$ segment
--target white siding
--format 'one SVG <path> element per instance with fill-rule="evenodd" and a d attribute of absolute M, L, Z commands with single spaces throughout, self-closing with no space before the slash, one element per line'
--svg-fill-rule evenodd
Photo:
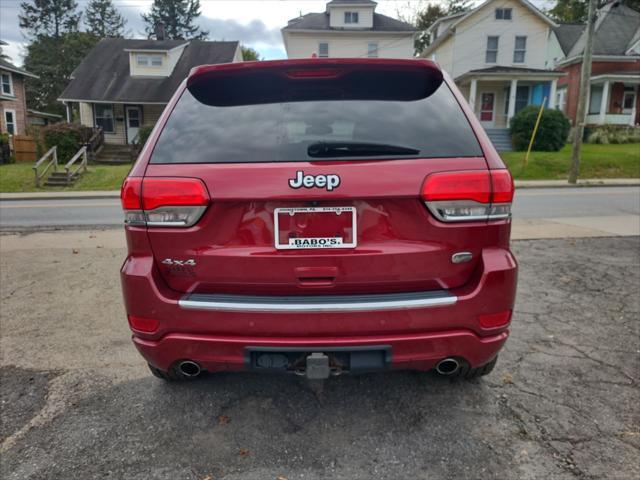
<path fill-rule="evenodd" d="M 163 112 L 166 105 L 142 105 L 143 113 L 143 122 L 142 122 L 144 126 L 154 126 Z"/>
<path fill-rule="evenodd" d="M 549 37 L 547 48 L 547 54 L 545 64 L 546 68 L 550 69 L 554 68 L 556 63 L 562 60 L 565 56 L 563 51 L 560 45 L 554 32 L 551 30 Z"/>
<path fill-rule="evenodd" d="M 113 104 L 114 118 L 114 128 L 115 132 L 111 133 L 105 132 L 104 136 L 106 144 L 126 144 L 126 137 L 124 117 L 124 106 L 121 104 Z"/>
<path fill-rule="evenodd" d="M 437 51 L 430 58 L 437 62 L 441 69 L 451 74 L 453 69 L 454 51 L 454 38 L 449 38 L 442 43 L 439 47 Z"/>
<path fill-rule="evenodd" d="M 455 78 L 471 70 L 481 69 L 498 65 L 542 69 L 547 68 L 547 44 L 550 30 L 549 25 L 533 12 L 515 0 L 496 0 L 487 4 L 456 26 L 456 30 L 453 39 L 452 61 L 450 62 L 449 73 Z M 485 56 L 488 36 L 499 36 L 498 58 L 496 63 L 485 63 Z M 515 36 L 527 36 L 525 63 L 514 63 Z M 495 20 L 495 8 L 512 8 L 512 20 Z M 437 58 L 442 56 L 447 57 L 448 51 L 443 55 L 439 52 L 441 48 L 450 48 L 447 41 L 437 47 L 429 56 L 435 54 Z"/>
<path fill-rule="evenodd" d="M 349 7 L 330 7 L 330 27 L 335 28 L 373 28 L 373 19 L 374 7 L 367 8 Z M 357 24 L 345 24 L 344 19 L 344 12 L 357 12 L 359 17 Z"/>
<path fill-rule="evenodd" d="M 311 58 L 314 53 L 318 54 L 318 46 L 320 42 L 327 42 L 329 46 L 329 57 L 339 58 L 368 57 L 368 43 L 378 43 L 378 57 L 385 58 L 412 58 L 414 53 L 413 44 L 413 33 L 394 35 L 388 35 L 340 32 L 340 33 L 325 32 L 309 33 L 285 32 L 288 37 L 286 42 L 288 58 Z"/>

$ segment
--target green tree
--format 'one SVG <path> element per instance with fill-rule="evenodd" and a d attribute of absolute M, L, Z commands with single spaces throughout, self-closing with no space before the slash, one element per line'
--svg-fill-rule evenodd
<path fill-rule="evenodd" d="M 111 0 L 91 0 L 87 6 L 85 13 L 85 23 L 89 32 L 101 38 L 108 37 L 123 37 L 124 33 L 124 29 L 126 21 L 114 6 Z"/>
<path fill-rule="evenodd" d="M 61 34 L 58 38 L 51 36 L 42 36 L 33 40 L 27 47 L 27 52 L 24 62 L 24 69 L 35 74 L 40 78 L 30 78 L 26 85 L 28 108 L 44 111 L 63 114 L 65 109 L 57 99 L 69 82 L 73 71 L 96 44 L 99 39 L 91 33 L 83 32 L 69 32 Z"/>
<path fill-rule="evenodd" d="M 261 59 L 260 54 L 254 49 L 250 47 L 241 46 L 242 54 L 244 62 L 245 61 L 260 61 Z"/>
<path fill-rule="evenodd" d="M 557 21 L 563 23 L 582 23 L 586 21 L 587 17 L 587 12 L 588 2 L 584 0 L 558 0 L 555 6 L 547 11 L 547 14 Z"/>
<path fill-rule="evenodd" d="M 472 8 L 471 0 L 447 0 L 446 3 L 447 11 L 447 15 L 449 15 L 469 10 Z"/>
<path fill-rule="evenodd" d="M 33 0 L 30 2 L 26 1 L 21 3 L 21 12 L 19 15 L 19 24 L 22 29 L 26 30 L 28 34 L 35 38 L 40 37 L 51 37 L 58 38 L 65 33 L 77 31 L 81 15 L 77 10 L 77 4 L 75 0 Z"/>
<path fill-rule="evenodd" d="M 435 21 L 447 14 L 447 12 L 438 4 L 429 4 L 427 8 L 420 12 L 416 15 L 415 26 L 419 32 L 416 36 L 414 43 L 415 51 L 416 55 L 422 53 L 430 43 L 430 38 L 426 31 Z"/>
<path fill-rule="evenodd" d="M 165 33 L 167 39 L 204 39 L 208 37 L 209 31 L 202 31 L 194 22 L 201 14 L 199 0 L 154 0 L 151 10 L 148 14 L 141 14 L 142 18 L 146 25 L 145 30 L 149 38 L 156 38 L 156 26 L 161 23 L 164 27 Z"/>

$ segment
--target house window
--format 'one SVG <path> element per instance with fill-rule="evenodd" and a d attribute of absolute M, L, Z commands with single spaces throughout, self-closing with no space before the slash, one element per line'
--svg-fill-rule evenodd
<path fill-rule="evenodd" d="M 600 108 L 602 100 L 603 90 L 603 85 L 591 85 L 591 92 L 589 106 L 588 114 L 600 114 Z"/>
<path fill-rule="evenodd" d="M 16 114 L 15 110 L 5 109 L 4 114 L 5 122 L 7 133 L 14 135 L 18 133 L 17 131 L 16 118 Z"/>
<path fill-rule="evenodd" d="M 378 57 L 378 43 L 376 42 L 371 42 L 373 43 L 368 43 L 368 57 L 372 57 L 373 58 Z"/>
<path fill-rule="evenodd" d="M 105 133 L 115 133 L 115 125 L 114 118 L 113 105 L 109 104 L 94 104 L 95 120 L 95 125 L 101 127 Z"/>
<path fill-rule="evenodd" d="M 529 104 L 530 90 L 530 86 L 517 86 L 516 90 L 515 113 L 517 113 L 527 106 Z M 505 105 L 504 114 L 508 115 L 510 96 L 510 88 L 508 87 L 504 89 L 505 101 Z"/>
<path fill-rule="evenodd" d="M 155 55 L 137 54 L 137 66 L 147 67 L 149 66 L 158 67 L 162 66 L 162 55 Z"/>
<path fill-rule="evenodd" d="M 344 15 L 344 23 L 347 24 L 355 24 L 359 23 L 359 13 L 357 12 L 345 12 Z"/>
<path fill-rule="evenodd" d="M 319 47 L 318 52 L 319 50 L 318 56 L 322 58 L 330 57 L 329 56 L 329 44 L 325 42 L 321 42 L 320 44 L 319 42 Z"/>
<path fill-rule="evenodd" d="M 562 88 L 557 91 L 556 96 L 556 109 L 561 110 L 559 111 L 565 112 L 566 106 L 566 98 L 567 88 Z"/>
<path fill-rule="evenodd" d="M 499 36 L 489 36 L 487 41 L 486 58 L 486 63 L 496 63 L 497 61 L 498 50 Z"/>
<path fill-rule="evenodd" d="M 515 37 L 514 60 L 513 58 L 514 63 L 524 63 L 525 61 L 526 46 L 527 36 L 517 36 Z"/>
<path fill-rule="evenodd" d="M 510 8 L 497 8 L 495 11 L 495 19 L 498 20 L 511 20 L 512 18 L 512 9 Z"/>
<path fill-rule="evenodd" d="M 11 74 L 7 73 L 2 73 L 1 76 L 2 93 L 6 95 L 13 95 L 13 87 Z"/>

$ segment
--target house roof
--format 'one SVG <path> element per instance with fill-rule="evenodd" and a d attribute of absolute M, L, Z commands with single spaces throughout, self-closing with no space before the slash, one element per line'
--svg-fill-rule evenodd
<path fill-rule="evenodd" d="M 455 32 L 455 29 L 459 24 L 477 13 L 485 7 L 492 3 L 495 0 L 486 0 L 477 7 L 467 11 L 451 15 L 442 19 L 443 20 L 459 17 L 455 21 L 451 23 L 421 55 L 421 56 L 426 57 L 441 43 Z M 531 11 L 533 14 L 552 27 L 558 26 L 555 22 L 527 0 L 515 0 Z M 427 31 L 431 31 L 437 23 L 433 23 Z"/>
<path fill-rule="evenodd" d="M 38 78 L 38 76 L 16 66 L 0 58 L 0 69 L 12 72 L 21 75 L 34 78 Z"/>
<path fill-rule="evenodd" d="M 634 38 L 638 38 L 638 29 L 640 29 L 640 13 L 619 2 L 613 2 L 606 5 L 598 11 L 598 19 L 595 28 L 593 51 L 593 56 L 624 56 L 633 43 Z M 569 58 L 583 55 L 586 41 L 586 31 L 583 31 L 579 38 L 574 45 L 567 56 Z"/>
<path fill-rule="evenodd" d="M 190 43 L 186 40 L 162 40 L 162 41 L 146 39 L 139 39 L 137 40 L 128 40 L 125 49 L 130 50 L 146 50 L 169 51 L 175 48 Z"/>
<path fill-rule="evenodd" d="M 585 24 L 562 24 L 553 29 L 557 39 L 564 54 L 567 55 L 580 37 L 585 27 Z"/>
<path fill-rule="evenodd" d="M 373 13 L 373 28 L 360 28 L 356 29 L 334 28 L 330 27 L 330 17 L 329 13 L 323 12 L 321 13 L 310 13 L 300 17 L 290 20 L 283 30 L 290 31 L 306 30 L 313 31 L 370 31 L 393 32 L 414 32 L 415 28 L 411 25 L 405 22 L 377 13 Z"/>
<path fill-rule="evenodd" d="M 226 63 L 232 62 L 239 42 L 213 42 L 193 40 L 187 45 L 169 77 L 136 77 L 130 75 L 129 53 L 125 50 L 148 49 L 148 43 L 154 41 L 108 38 L 100 41 L 89 53 L 72 74 L 72 80 L 60 96 L 59 100 L 125 103 L 167 103 L 181 82 L 188 76 L 190 69 L 198 65 Z M 174 41 L 158 42 L 160 48 L 167 48 L 166 44 L 173 43 L 173 48 L 181 43 Z"/>
<path fill-rule="evenodd" d="M 566 73 L 544 69 L 527 68 L 523 67 L 499 66 L 493 66 L 487 68 L 477 69 L 466 72 L 455 79 L 457 81 L 467 77 L 498 76 L 516 77 L 520 77 L 529 75 L 533 77 L 539 76 L 550 77 L 561 77 L 566 75 Z"/>

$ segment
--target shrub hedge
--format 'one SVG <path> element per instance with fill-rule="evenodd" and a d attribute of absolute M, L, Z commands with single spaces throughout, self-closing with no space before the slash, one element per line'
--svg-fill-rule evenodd
<path fill-rule="evenodd" d="M 45 146 L 47 151 L 54 146 L 57 146 L 57 154 L 59 163 L 63 164 L 70 160 L 81 147 L 84 144 L 88 142 L 93 132 L 91 128 L 83 126 L 79 124 L 57 123 L 44 127 L 43 131 Z"/>
<path fill-rule="evenodd" d="M 532 149 L 536 151 L 558 151 L 565 145 L 570 129 L 570 122 L 561 111 L 553 109 L 544 109 Z M 539 106 L 528 106 L 523 109 L 512 118 L 510 126 L 510 131 L 514 147 L 518 150 L 527 150 L 534 128 L 539 111 Z"/>

